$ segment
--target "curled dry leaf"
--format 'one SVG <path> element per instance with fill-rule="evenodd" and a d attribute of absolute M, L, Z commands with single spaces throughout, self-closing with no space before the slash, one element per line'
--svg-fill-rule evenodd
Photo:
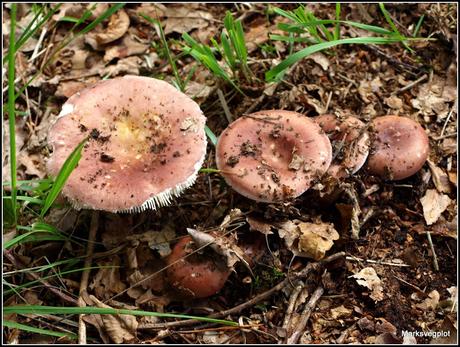
<path fill-rule="evenodd" d="M 139 68 L 142 62 L 141 58 L 137 56 L 133 56 L 118 60 L 117 65 L 110 65 L 103 69 L 99 70 L 99 75 L 102 76 L 114 77 L 122 73 L 126 74 L 135 75 L 139 75 Z"/>
<path fill-rule="evenodd" d="M 250 216 L 249 215 L 246 219 L 249 225 L 251 231 L 257 231 L 263 234 L 268 235 L 272 234 L 274 233 L 270 229 L 274 226 L 273 225 L 264 221 L 255 218 Z"/>
<path fill-rule="evenodd" d="M 442 169 L 435 165 L 432 161 L 428 160 L 428 164 L 432 174 L 432 178 L 435 186 L 437 190 L 441 193 L 450 193 L 451 189 L 449 177 Z"/>
<path fill-rule="evenodd" d="M 89 33 L 85 36 L 85 42 L 91 46 L 95 50 L 103 50 L 105 44 L 112 42 L 122 37 L 128 30 L 130 23 L 129 17 L 125 11 L 122 9 L 112 15 L 109 20 L 108 26 L 104 28 L 100 25 L 93 31 Z"/>
<path fill-rule="evenodd" d="M 194 241 L 198 247 L 201 247 L 209 244 L 209 247 L 218 254 L 222 255 L 225 258 L 227 267 L 232 269 L 235 264 L 239 261 L 243 261 L 248 268 L 250 268 L 248 263 L 244 259 L 244 252 L 236 243 L 236 239 L 231 235 L 220 235 L 217 237 L 208 233 L 189 228 L 187 228 L 187 231 Z"/>
<path fill-rule="evenodd" d="M 93 278 L 89 286 L 90 289 L 94 290 L 95 294 L 100 298 L 107 299 L 116 294 L 126 289 L 126 285 L 121 281 L 120 276 L 120 266 L 121 262 L 119 256 L 114 256 L 108 261 L 98 263 L 99 266 L 108 266 L 100 268 L 96 274 Z"/>
<path fill-rule="evenodd" d="M 416 304 L 416 307 L 424 311 L 435 310 L 438 306 L 440 299 L 440 295 L 438 291 L 434 290 L 429 293 L 427 298 L 422 302 L 418 304 Z"/>
<path fill-rule="evenodd" d="M 435 223 L 451 203 L 451 199 L 447 195 L 439 193 L 436 189 L 427 189 L 425 196 L 420 199 L 423 209 L 424 217 L 427 225 L 431 225 Z"/>
<path fill-rule="evenodd" d="M 314 61 L 317 64 L 325 71 L 327 71 L 329 67 L 330 63 L 329 59 L 323 54 L 319 52 L 318 52 L 308 56 L 308 59 L 310 59 Z"/>
<path fill-rule="evenodd" d="M 113 59 L 117 58 L 119 59 L 129 57 L 129 56 L 138 55 L 146 52 L 150 45 L 135 40 L 133 35 L 129 34 L 123 37 L 120 43 L 114 45 L 108 48 L 107 49 L 103 58 L 104 62 L 109 62 Z"/>
<path fill-rule="evenodd" d="M 135 316 L 129 315 L 120 314 L 118 315 L 100 315 L 102 320 L 104 330 L 108 334 L 110 338 L 113 342 L 118 344 L 126 342 L 132 342 L 135 338 L 135 334 L 137 329 L 138 323 Z M 90 295 L 90 299 L 95 303 L 97 307 L 104 308 L 111 308 L 110 306 L 105 304 L 92 295 Z"/>
<path fill-rule="evenodd" d="M 304 222 L 297 220 L 293 220 L 282 223 L 278 225 L 278 232 L 280 237 L 284 239 L 285 243 L 289 250 L 295 254 L 296 256 L 312 258 L 316 260 L 322 259 L 327 251 L 332 247 L 335 240 L 339 239 L 339 234 L 334 228 L 333 224 L 321 222 L 316 223 Z"/>
<path fill-rule="evenodd" d="M 384 296 L 382 284 L 380 279 L 375 271 L 373 267 L 366 267 L 356 274 L 351 276 L 356 279 L 358 284 L 362 286 L 366 287 L 371 290 L 370 297 L 377 302 L 383 300 Z"/>

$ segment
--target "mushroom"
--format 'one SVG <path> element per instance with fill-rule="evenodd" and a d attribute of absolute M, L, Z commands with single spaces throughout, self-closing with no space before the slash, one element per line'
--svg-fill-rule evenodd
<path fill-rule="evenodd" d="M 194 298 L 204 298 L 215 294 L 221 290 L 225 283 L 231 272 L 220 259 L 204 254 L 195 253 L 191 254 L 195 249 L 193 240 L 191 236 L 186 236 L 179 241 L 173 248 L 171 254 L 166 258 L 167 266 L 167 279 L 171 286 L 182 296 Z"/>
<path fill-rule="evenodd" d="M 421 169 L 428 157 L 429 151 L 429 142 L 428 137 L 421 125 L 411 119 L 404 117 L 392 115 L 379 117 L 372 121 L 372 147 L 367 166 L 370 173 L 392 180 L 400 180 L 408 177 L 414 174 Z"/>
<path fill-rule="evenodd" d="M 85 138 L 89 136 L 89 140 L 84 147 L 79 164 L 71 174 L 63 189 L 63 193 L 77 209 L 84 208 L 117 212 L 137 212 L 170 204 L 172 197 L 180 195 L 182 191 L 192 185 L 203 162 L 206 152 L 205 119 L 198 105 L 191 99 L 166 82 L 152 78 L 135 76 L 126 76 L 100 82 L 75 94 L 63 105 L 62 110 L 49 132 L 48 139 L 54 151 L 47 163 L 47 170 L 52 175 L 57 175 L 65 160 L 76 146 Z"/>
<path fill-rule="evenodd" d="M 365 129 L 365 124 L 355 117 L 349 116 L 342 119 L 330 114 L 324 114 L 314 118 L 315 122 L 325 131 L 331 141 L 334 152 L 333 161 L 327 172 L 332 176 L 338 178 L 342 178 L 355 173 L 364 165 L 369 153 L 369 135 Z"/>
<path fill-rule="evenodd" d="M 327 171 L 332 159 L 332 149 L 329 139 L 314 121 L 296 112 L 281 110 L 268 110 L 245 115 L 230 124 L 219 137 L 216 152 L 216 163 L 226 181 L 235 191 L 248 198 L 263 202 L 276 202 L 297 197 L 307 190 L 318 179 Z"/>

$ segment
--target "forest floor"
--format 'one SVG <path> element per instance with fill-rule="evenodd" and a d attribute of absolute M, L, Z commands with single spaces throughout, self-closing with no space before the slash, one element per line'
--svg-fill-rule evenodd
<path fill-rule="evenodd" d="M 324 182 L 293 200 L 278 204 L 258 203 L 241 196 L 228 186 L 218 172 L 201 171 L 195 184 L 167 207 L 135 214 L 116 214 L 73 209 L 60 198 L 43 220 L 77 241 L 26 238 L 3 251 L 4 306 L 29 304 L 43 306 L 77 306 L 90 228 L 97 228 L 85 300 L 85 305 L 183 314 L 205 317 L 212 314 L 241 324 L 236 326 L 168 318 L 121 315 L 112 316 L 87 314 L 80 323 L 78 315 L 4 313 L 4 319 L 31 327 L 64 333 L 62 337 L 38 334 L 11 326 L 3 331 L 4 343 L 69 343 L 85 323 L 87 340 L 91 343 L 316 343 L 455 343 L 457 334 L 457 4 L 386 4 L 386 8 L 401 35 L 412 36 L 423 15 L 417 36 L 431 39 L 408 42 L 411 51 L 402 44 L 343 44 L 311 55 L 289 67 L 282 80 L 267 83 L 263 74 L 306 45 L 302 42 L 294 43 L 272 40 L 269 35 L 282 35 L 277 24 L 290 22 L 272 9 L 296 10 L 298 4 L 128 4 L 118 11 L 118 25 L 99 24 L 95 29 L 73 39 L 57 53 L 53 50 L 68 37 L 74 23 L 65 18 L 81 18 L 88 4 L 63 4 L 16 53 L 16 152 L 18 181 L 46 179 L 45 163 L 50 154 L 46 133 L 68 97 L 98 81 L 128 74 L 154 77 L 173 83 L 179 78 L 185 82 L 185 93 L 198 103 L 207 118 L 207 125 L 217 137 L 233 119 L 257 110 L 286 109 L 312 117 L 325 113 L 352 114 L 367 124 L 376 117 L 391 114 L 408 117 L 420 123 L 430 139 L 429 161 L 414 175 L 401 181 L 386 181 L 363 170 L 339 182 Z M 250 243 L 246 250 L 255 261 L 251 269 L 238 262 L 222 290 L 209 298 L 179 301 L 165 280 L 164 257 L 176 241 L 187 234 L 187 228 L 216 232 L 241 244 Z M 243 91 L 244 95 L 183 52 L 183 32 L 212 47 L 209 37 L 221 37 L 226 10 L 243 23 L 250 68 L 256 78 L 250 82 L 240 79 L 235 82 Z M 321 261 L 293 256 L 293 248 L 280 235 L 280 222 L 299 221 L 323 225 L 331 222 L 339 236 Z M 340 19 L 391 29 L 378 4 L 342 4 Z M 16 37 L 20 36 L 38 9 L 23 3 L 18 8 Z M 8 118 L 3 119 L 3 182 L 10 180 Z M 36 206 L 20 201 L 18 225 L 30 225 L 37 221 Z M 335 19 L 335 4 L 307 4 L 307 8 L 319 19 Z M 178 71 L 176 76 L 161 38 L 161 31 L 139 13 L 159 19 Z M 340 26 L 340 37 L 370 36 L 365 29 L 344 25 Z M 8 52 L 10 8 L 3 7 L 4 57 Z M 25 230 L 3 224 L 3 242 L 17 238 Z M 215 148 L 209 140 L 204 168 L 215 169 Z M 93 38 L 96 33 L 120 37 L 101 45 Z M 6 63 L 2 71 L 4 105 L 8 99 Z M 82 28 L 107 9 L 97 7 L 86 21 L 80 24 Z M 34 81 L 20 93 L 22 86 L 39 71 Z M 403 332 L 426 333 L 404 338 Z M 310 263 L 311 271 L 300 272 Z M 11 192 L 4 184 L 4 196 Z M 434 338 L 432 332 L 443 332 Z"/>

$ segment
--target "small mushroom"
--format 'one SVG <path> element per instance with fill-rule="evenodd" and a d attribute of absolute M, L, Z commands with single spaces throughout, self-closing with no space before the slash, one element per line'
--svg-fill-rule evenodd
<path fill-rule="evenodd" d="M 367 166 L 370 173 L 381 176 L 386 179 L 396 180 L 400 180 L 411 176 L 421 169 L 428 157 L 429 151 L 429 138 L 420 124 L 408 118 L 394 115 L 389 115 L 376 118 L 372 123 L 373 132 L 372 135 L 372 147 Z"/>
<path fill-rule="evenodd" d="M 369 153 L 369 135 L 365 128 L 365 124 L 355 117 L 349 116 L 342 119 L 330 114 L 325 114 L 314 118 L 315 122 L 320 125 L 329 137 L 334 151 L 332 163 L 327 172 L 332 176 L 338 178 L 342 178 L 355 173 L 364 165 Z"/>
<path fill-rule="evenodd" d="M 266 110 L 242 116 L 227 127 L 222 133 L 219 138 L 216 151 L 216 163 L 227 183 L 236 191 L 242 195 L 254 200 L 264 202 L 278 202 L 297 197 L 303 193 L 318 179 L 327 171 L 332 159 L 332 148 L 328 138 L 317 124 L 309 118 L 296 112 L 281 110 Z"/>
<path fill-rule="evenodd" d="M 191 236 L 186 236 L 179 241 L 173 248 L 171 254 L 166 258 L 167 266 L 167 279 L 171 286 L 183 297 L 196 298 L 204 298 L 215 294 L 221 290 L 230 274 L 230 270 L 225 266 L 224 262 L 216 257 L 212 257 L 206 254 L 195 253 L 191 254 L 195 249 L 193 240 Z"/>
<path fill-rule="evenodd" d="M 84 208 L 117 212 L 134 212 L 152 209 L 169 204 L 173 196 L 179 196 L 183 190 L 193 185 L 206 153 L 205 119 L 198 105 L 191 99 L 166 82 L 152 78 L 133 76 L 125 76 L 120 78 L 102 81 L 73 95 L 63 106 L 58 118 L 49 131 L 48 140 L 53 149 L 53 153 L 47 163 L 48 172 L 52 175 L 57 175 L 63 164 L 72 151 L 84 138 L 89 137 L 78 165 L 69 177 L 63 189 L 63 193 L 77 209 Z"/>

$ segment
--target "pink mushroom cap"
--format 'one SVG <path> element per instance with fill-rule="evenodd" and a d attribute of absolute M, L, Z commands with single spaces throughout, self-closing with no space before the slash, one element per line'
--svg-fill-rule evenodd
<path fill-rule="evenodd" d="M 351 116 L 347 116 L 342 119 L 330 114 L 324 114 L 314 118 L 315 122 L 325 131 L 329 138 L 335 151 L 333 161 L 327 172 L 332 176 L 338 178 L 342 178 L 355 173 L 364 165 L 369 153 L 369 135 L 365 129 L 365 124 L 357 118 Z"/>
<path fill-rule="evenodd" d="M 389 115 L 376 118 L 372 123 L 373 132 L 372 147 L 367 166 L 370 173 L 392 180 L 400 180 L 411 176 L 421 169 L 428 157 L 429 153 L 429 139 L 422 126 L 418 123 L 408 118 L 394 115 Z"/>
<path fill-rule="evenodd" d="M 246 115 L 241 117 L 228 126 L 219 137 L 216 152 L 216 158 L 217 166 L 228 184 L 236 191 L 242 195 L 254 200 L 264 202 L 272 202 L 281 201 L 297 197 L 307 190 L 310 186 L 326 172 L 332 160 L 332 148 L 329 140 L 319 126 L 312 120 L 303 115 L 296 112 L 281 110 L 267 110 Z"/>
<path fill-rule="evenodd" d="M 47 163 L 48 172 L 53 176 L 57 175 L 67 157 L 82 140 L 89 136 L 78 165 L 69 177 L 62 191 L 76 209 L 85 208 L 117 212 L 135 212 L 170 204 L 172 196 L 179 196 L 182 191 L 192 185 L 203 162 L 206 153 L 205 118 L 197 104 L 191 99 L 166 82 L 152 78 L 135 76 L 125 76 L 100 82 L 73 95 L 63 106 L 58 118 L 49 131 L 48 140 L 53 149 L 53 153 Z"/>

